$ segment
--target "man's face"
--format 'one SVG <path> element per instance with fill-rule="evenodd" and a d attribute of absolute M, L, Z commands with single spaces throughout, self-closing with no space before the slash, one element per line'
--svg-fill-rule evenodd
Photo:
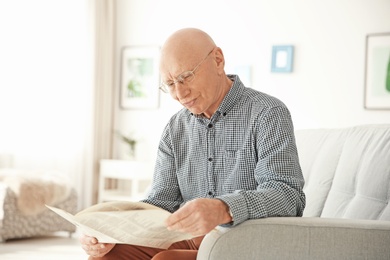
<path fill-rule="evenodd" d="M 222 77 L 219 72 L 219 64 L 216 58 L 217 52 L 214 48 L 205 58 L 200 57 L 194 66 L 194 63 L 188 66 L 180 66 L 188 68 L 188 70 L 184 71 L 184 75 L 189 75 L 185 73 L 193 71 L 193 75 L 189 74 L 194 78 L 188 82 L 179 75 L 183 75 L 183 71 L 175 69 L 175 66 L 172 66 L 170 71 L 162 71 L 162 77 L 167 84 L 170 85 L 169 90 L 170 95 L 176 100 L 180 102 L 182 105 L 194 114 L 204 114 L 206 117 L 210 118 L 215 112 L 223 98 L 221 95 L 223 94 L 220 86 Z M 170 78 L 164 75 L 178 75 Z"/>

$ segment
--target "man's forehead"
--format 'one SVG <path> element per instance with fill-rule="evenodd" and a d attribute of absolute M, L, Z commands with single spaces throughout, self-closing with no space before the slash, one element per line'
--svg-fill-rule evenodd
<path fill-rule="evenodd" d="M 171 56 L 167 56 L 161 57 L 160 62 L 160 70 L 161 74 L 168 74 L 176 76 L 185 70 L 190 70 L 192 65 L 196 61 L 195 57 L 189 56 L 183 56 L 173 55 Z"/>
<path fill-rule="evenodd" d="M 179 75 L 185 70 L 189 70 L 188 69 L 184 64 L 179 65 L 181 64 L 173 65 L 175 64 L 171 64 L 168 66 L 164 67 L 160 67 L 160 74 L 162 79 L 164 80 L 173 79 L 177 77 Z"/>

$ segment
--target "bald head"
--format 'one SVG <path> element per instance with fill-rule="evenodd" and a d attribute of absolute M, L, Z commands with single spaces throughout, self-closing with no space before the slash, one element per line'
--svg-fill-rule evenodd
<path fill-rule="evenodd" d="M 160 68 L 164 68 L 168 69 L 169 64 L 174 64 L 179 67 L 183 67 L 188 66 L 189 63 L 197 62 L 216 46 L 212 38 L 208 34 L 201 30 L 194 28 L 186 28 L 177 31 L 170 36 L 163 45 L 161 49 L 161 64 Z"/>

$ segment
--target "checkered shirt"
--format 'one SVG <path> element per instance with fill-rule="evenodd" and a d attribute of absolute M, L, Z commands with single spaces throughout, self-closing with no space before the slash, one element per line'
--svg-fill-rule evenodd
<path fill-rule="evenodd" d="M 299 163 L 295 140 L 292 120 L 288 109 L 280 100 L 250 88 L 244 86 L 237 75 L 228 75 L 235 82 L 214 115 L 209 119 L 193 114 L 188 110 L 184 108 L 178 112 L 170 119 L 163 132 L 159 146 L 152 187 L 148 197 L 143 201 L 160 207 L 173 212 L 186 202 L 196 198 L 215 198 L 224 201 L 230 208 L 234 222 L 230 225 L 236 225 L 246 220 L 275 216 L 302 216 L 305 205 L 305 196 L 303 190 L 304 181 Z"/>

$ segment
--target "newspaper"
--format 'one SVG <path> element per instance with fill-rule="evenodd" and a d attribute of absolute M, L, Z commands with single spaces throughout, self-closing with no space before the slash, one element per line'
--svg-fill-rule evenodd
<path fill-rule="evenodd" d="M 129 244 L 166 249 L 174 242 L 193 238 L 190 234 L 174 231 L 168 231 L 164 223 L 171 213 L 160 208 L 143 202 L 114 201 L 96 204 L 74 215 L 73 215 L 61 209 L 45 205 L 50 209 L 76 226 L 83 234 L 97 238 L 99 242 L 104 243 Z"/>

